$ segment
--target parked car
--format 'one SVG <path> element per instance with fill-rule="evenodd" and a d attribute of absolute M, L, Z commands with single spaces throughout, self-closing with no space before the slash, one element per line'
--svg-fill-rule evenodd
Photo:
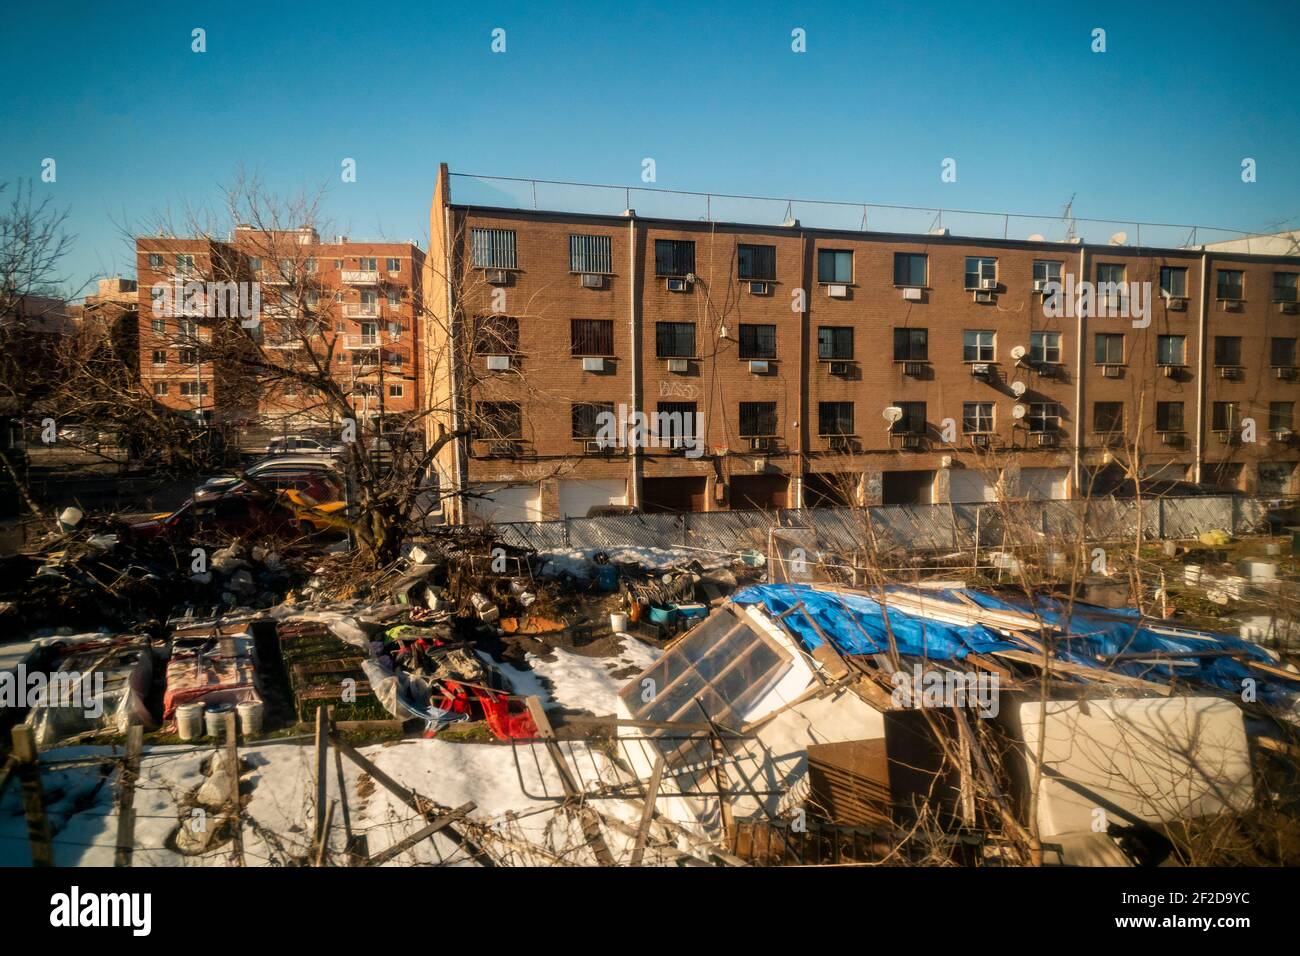
<path fill-rule="evenodd" d="M 261 494 L 234 494 L 202 502 L 189 499 L 176 511 L 157 515 L 129 526 L 129 534 L 142 540 L 187 539 L 210 531 L 230 536 L 271 537 L 293 539 L 327 531 L 342 531 L 348 528 L 345 502 L 316 503 L 296 489 L 287 489 L 272 497 Z"/>
<path fill-rule="evenodd" d="M 274 439 L 268 445 L 266 451 L 267 456 L 292 454 L 301 455 L 316 455 L 331 456 L 343 454 L 346 450 L 345 446 L 341 444 L 328 444 L 305 435 L 289 435 Z"/>
<path fill-rule="evenodd" d="M 268 491 L 297 490 L 315 503 L 324 503 L 343 500 L 345 496 L 342 478 L 325 470 L 266 469 L 249 476 L 252 480 L 235 476 L 220 476 L 209 480 L 194 490 L 194 500 L 201 502 L 213 500 L 229 495 L 264 493 Z"/>

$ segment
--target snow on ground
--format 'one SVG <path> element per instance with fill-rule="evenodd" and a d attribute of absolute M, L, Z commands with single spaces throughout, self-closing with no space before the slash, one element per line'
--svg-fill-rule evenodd
<path fill-rule="evenodd" d="M 523 696 L 537 695 L 545 705 L 589 712 L 596 716 L 613 715 L 616 711 L 618 692 L 638 673 L 646 668 L 661 656 L 662 651 L 645 644 L 630 635 L 623 635 L 621 650 L 618 654 L 599 658 L 581 655 L 557 647 L 544 657 L 528 653 L 526 660 L 533 670 L 525 670 L 504 662 L 491 662 L 503 673 L 514 693 Z"/>

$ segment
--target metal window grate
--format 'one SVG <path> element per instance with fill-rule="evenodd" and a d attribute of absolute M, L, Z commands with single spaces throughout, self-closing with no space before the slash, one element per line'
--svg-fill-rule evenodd
<path fill-rule="evenodd" d="M 853 327 L 827 327 L 818 328 L 818 360 L 851 360 L 853 356 Z"/>
<path fill-rule="evenodd" d="M 738 278 L 746 280 L 762 280 L 773 281 L 776 277 L 776 246 L 770 245 L 739 244 L 737 248 L 738 270 Z"/>
<path fill-rule="evenodd" d="M 571 355 L 576 357 L 587 356 L 609 357 L 614 355 L 613 335 L 613 320 L 597 320 L 575 319 L 571 321 Z"/>
<path fill-rule="evenodd" d="M 739 358 L 744 359 L 776 359 L 776 325 L 741 324 L 738 331 L 739 341 Z"/>
<path fill-rule="evenodd" d="M 775 402 L 740 402 L 739 407 L 739 432 L 742 437 L 763 437 L 774 436 L 777 431 L 777 410 Z"/>
<path fill-rule="evenodd" d="M 611 237 L 598 235 L 569 235 L 570 257 L 570 268 L 572 272 L 606 274 L 612 273 Z"/>
<path fill-rule="evenodd" d="M 820 402 L 818 408 L 819 435 L 852 435 L 854 431 L 854 408 L 852 402 Z"/>
<path fill-rule="evenodd" d="M 656 322 L 656 353 L 659 358 L 694 358 L 696 353 L 695 336 L 696 328 L 694 323 Z"/>
<path fill-rule="evenodd" d="M 595 439 L 603 424 L 611 420 L 614 414 L 614 403 L 598 402 L 600 403 L 576 403 L 571 406 L 572 437 L 576 439 Z"/>
<path fill-rule="evenodd" d="M 472 235 L 473 266 L 481 268 L 516 269 L 516 234 L 514 230 L 473 228 Z"/>
<path fill-rule="evenodd" d="M 655 239 L 655 252 L 656 275 L 682 277 L 695 272 L 695 241 Z"/>

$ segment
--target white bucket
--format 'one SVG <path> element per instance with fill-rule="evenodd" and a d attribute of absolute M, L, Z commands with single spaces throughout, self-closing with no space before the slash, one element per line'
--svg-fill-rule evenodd
<path fill-rule="evenodd" d="M 175 712 L 178 734 L 181 740 L 190 741 L 203 735 L 204 714 L 205 706 L 202 700 L 178 705 Z"/>
<path fill-rule="evenodd" d="M 610 625 L 612 630 L 616 633 L 626 633 L 628 625 L 628 615 L 625 613 L 617 613 L 610 613 Z"/>
<path fill-rule="evenodd" d="M 240 732 L 245 738 L 256 736 L 261 733 L 264 710 L 264 704 L 260 701 L 245 701 L 239 703 L 236 708 Z"/>
<path fill-rule="evenodd" d="M 218 738 L 223 735 L 225 723 L 225 718 L 231 709 L 229 705 L 217 705 L 206 710 L 204 714 L 204 720 L 206 732 L 209 737 Z"/>

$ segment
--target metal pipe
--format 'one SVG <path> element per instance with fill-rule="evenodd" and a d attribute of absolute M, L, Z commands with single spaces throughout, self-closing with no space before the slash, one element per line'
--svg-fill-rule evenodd
<path fill-rule="evenodd" d="M 1205 352 L 1207 321 L 1208 275 L 1209 254 L 1203 250 L 1201 264 L 1198 327 L 1198 352 L 1196 426 L 1193 481 L 1200 483 L 1203 479 L 1203 459 L 1204 411 L 1206 388 L 1206 356 Z"/>
<path fill-rule="evenodd" d="M 637 421 L 637 413 L 640 408 L 640 385 L 641 381 L 637 283 L 637 241 L 635 215 L 629 215 L 629 307 L 631 390 L 631 421 Z M 640 508 L 642 496 L 642 450 L 639 442 L 634 442 L 631 449 L 628 500 L 632 507 Z"/>

